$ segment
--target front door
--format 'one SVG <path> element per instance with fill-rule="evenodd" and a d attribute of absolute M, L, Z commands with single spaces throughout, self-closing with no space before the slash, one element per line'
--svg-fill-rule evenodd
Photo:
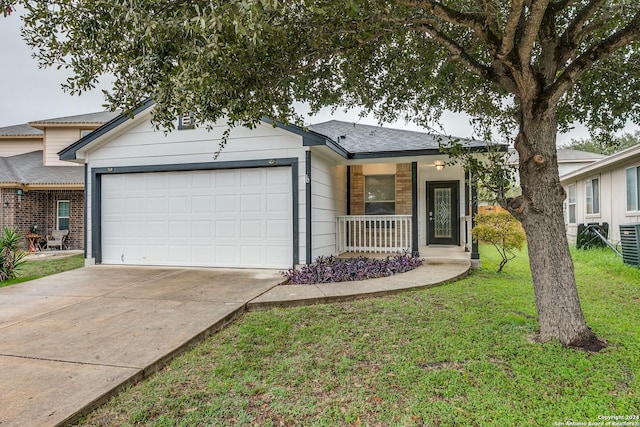
<path fill-rule="evenodd" d="M 459 245 L 459 223 L 458 219 L 459 207 L 458 193 L 459 185 L 459 181 L 446 181 L 442 182 L 427 182 L 427 244 Z"/>

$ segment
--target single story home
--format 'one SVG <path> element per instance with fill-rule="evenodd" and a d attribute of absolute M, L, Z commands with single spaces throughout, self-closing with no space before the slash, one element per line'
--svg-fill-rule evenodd
<path fill-rule="evenodd" d="M 0 204 L 0 227 L 14 227 L 25 236 L 33 230 L 37 233 L 30 240 L 24 239 L 24 247 L 36 249 L 41 241 L 55 230 L 69 230 L 66 247 L 76 249 L 84 248 L 84 169 L 76 163 L 61 161 L 56 153 L 120 114 L 109 112 L 93 113 L 35 121 L 24 124 L 0 128 Z"/>
<path fill-rule="evenodd" d="M 565 220 L 567 224 L 567 236 L 570 243 L 576 243 L 579 225 L 592 223 L 609 224 L 609 240 L 615 244 L 620 243 L 620 225 L 627 224 L 640 223 L 640 144 L 597 161 L 587 166 L 561 176 L 561 182 L 567 194 L 567 198 L 565 202 Z"/>
<path fill-rule="evenodd" d="M 151 123 L 153 103 L 149 100 L 130 115 L 119 116 L 60 152 L 60 160 L 81 163 L 86 167 L 86 263 L 257 268 L 286 268 L 313 261 L 316 257 L 349 252 L 388 252 L 405 251 L 418 254 L 421 247 L 429 245 L 453 245 L 468 249 L 473 259 L 479 259 L 476 246 L 471 243 L 473 179 L 459 166 L 445 166 L 446 157 L 439 152 L 439 138 L 425 133 L 333 121 L 304 128 L 266 121 L 253 128 L 239 127 L 232 129 L 226 145 L 218 157 L 213 159 L 227 128 L 225 122 L 199 127 L 182 118 L 177 119 L 176 130 L 169 132 L 157 131 Z M 487 149 L 483 141 L 464 141 L 471 149 L 481 152 Z"/>

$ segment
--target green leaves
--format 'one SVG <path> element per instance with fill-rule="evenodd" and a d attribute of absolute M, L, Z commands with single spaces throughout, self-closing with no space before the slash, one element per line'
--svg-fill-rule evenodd
<path fill-rule="evenodd" d="M 232 123 L 253 123 L 265 114 L 283 121 L 301 120 L 291 106 L 295 100 L 306 102 L 316 111 L 325 106 L 362 108 L 384 122 L 404 118 L 431 127 L 445 109 L 468 112 L 483 129 L 490 127 L 509 137 L 517 122 L 512 114 L 519 104 L 535 95 L 548 103 L 562 89 L 554 81 L 566 77 L 577 81 L 566 86 L 566 96 L 559 98 L 558 122 L 563 129 L 576 119 L 607 131 L 618 129 L 628 116 L 640 122 L 640 86 L 638 44 L 640 29 L 630 24 L 639 12 L 631 0 L 617 0 L 592 10 L 587 0 L 552 6 L 538 12 L 525 7 L 520 13 L 531 22 L 541 19 L 540 28 L 528 28 L 523 24 L 510 27 L 508 17 L 518 2 L 495 2 L 486 7 L 470 0 L 445 2 L 393 0 L 227 0 L 175 2 L 165 0 L 152 2 L 97 0 L 43 2 L 2 0 L 0 6 L 4 14 L 17 5 L 26 7 L 24 35 L 42 65 L 60 65 L 70 68 L 74 75 L 63 87 L 73 93 L 90 89 L 100 78 L 113 79 L 114 85 L 107 98 L 110 106 L 131 109 L 149 96 L 156 100 L 155 122 L 171 128 L 174 117 L 185 111 L 192 111 L 200 121 L 230 117 Z M 519 64 L 513 60 L 525 56 L 517 42 L 505 58 L 497 54 L 506 39 L 522 40 L 526 31 L 537 31 L 528 64 Z M 623 44 L 592 65 L 573 66 L 582 54 L 597 57 L 606 40 L 616 34 Z"/>
<path fill-rule="evenodd" d="M 489 243 L 493 245 L 500 255 L 502 260 L 497 271 L 501 272 L 506 263 L 516 257 L 514 250 L 521 250 L 526 241 L 525 234 L 519 222 L 508 212 L 496 212 L 488 214 L 477 214 L 474 219 L 476 224 L 472 230 L 472 234 L 474 241 Z"/>

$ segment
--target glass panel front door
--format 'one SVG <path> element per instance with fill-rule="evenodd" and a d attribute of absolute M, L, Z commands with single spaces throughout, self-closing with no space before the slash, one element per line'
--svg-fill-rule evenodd
<path fill-rule="evenodd" d="M 427 182 L 427 244 L 459 245 L 459 199 L 458 197 L 459 181 L 447 181 L 445 182 Z"/>

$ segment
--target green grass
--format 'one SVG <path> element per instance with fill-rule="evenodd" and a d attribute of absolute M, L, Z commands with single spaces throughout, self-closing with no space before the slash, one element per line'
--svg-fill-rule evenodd
<path fill-rule="evenodd" d="M 82 267 L 84 266 L 84 259 L 82 254 L 64 258 L 55 258 L 48 260 L 42 260 L 26 261 L 19 269 L 17 278 L 5 281 L 0 283 L 0 287 L 7 286 L 62 272 Z"/>
<path fill-rule="evenodd" d="M 537 327 L 533 292 L 525 252 L 508 264 L 502 274 L 495 273 L 499 260 L 492 248 L 482 247 L 484 268 L 461 281 L 441 287 L 355 302 L 247 313 L 232 325 L 173 361 L 170 365 L 147 380 L 123 392 L 83 420 L 84 425 L 152 425 L 156 426 L 229 425 L 268 425 L 340 426 L 344 425 L 515 426 L 549 426 L 563 422 L 598 422 L 600 416 L 640 414 L 640 269 L 623 266 L 620 260 L 606 251 L 574 252 L 579 289 L 589 325 L 610 346 L 595 354 L 564 348 L 555 343 L 540 345 L 530 339 Z"/>

